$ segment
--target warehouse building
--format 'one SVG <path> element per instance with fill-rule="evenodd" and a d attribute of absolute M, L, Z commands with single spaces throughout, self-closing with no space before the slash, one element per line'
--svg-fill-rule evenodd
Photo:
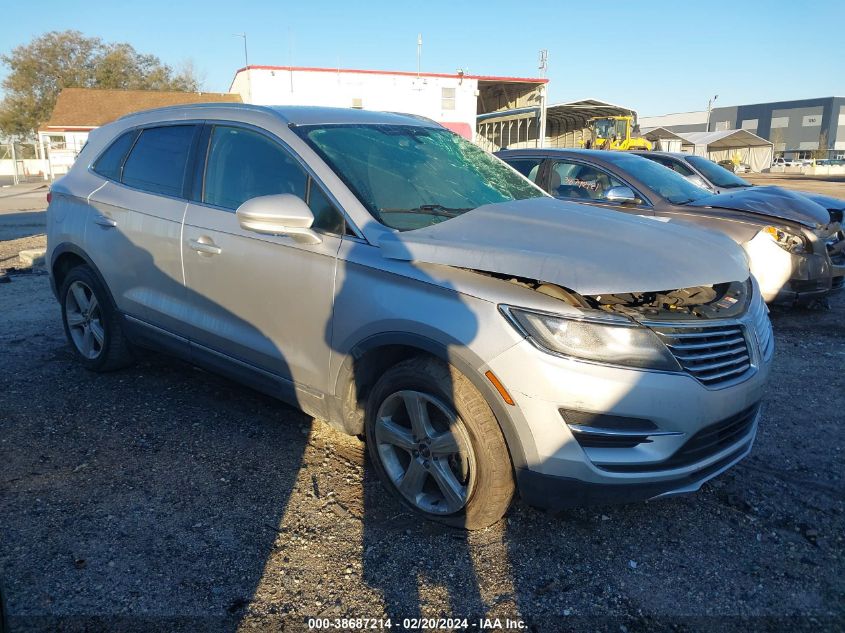
<path fill-rule="evenodd" d="M 845 158 L 845 97 L 819 98 L 714 108 L 708 119 L 707 111 L 680 113 L 640 118 L 640 122 L 644 132 L 660 128 L 679 133 L 733 130 L 746 130 L 772 143 L 775 156 L 796 159 L 823 158 Z"/>

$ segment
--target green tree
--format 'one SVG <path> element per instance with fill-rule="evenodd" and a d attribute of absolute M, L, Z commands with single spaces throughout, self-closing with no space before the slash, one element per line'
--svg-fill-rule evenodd
<path fill-rule="evenodd" d="M 0 55 L 0 60 L 11 70 L 2 83 L 6 96 L 0 104 L 0 129 L 7 135 L 21 137 L 33 135 L 37 127 L 49 119 L 61 88 L 73 87 L 197 91 L 200 83 L 192 66 L 188 64 L 178 72 L 154 55 L 141 54 L 127 43 L 106 43 L 98 37 L 87 37 L 77 31 L 69 30 L 61 32 L 50 32 L 37 37 L 27 44 L 16 47 L 8 54 Z"/>

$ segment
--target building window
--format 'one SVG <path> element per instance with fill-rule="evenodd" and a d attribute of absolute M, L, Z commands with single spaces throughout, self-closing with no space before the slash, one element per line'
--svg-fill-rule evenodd
<path fill-rule="evenodd" d="M 749 120 L 743 120 L 741 127 L 741 129 L 746 130 L 753 132 L 756 132 L 758 125 L 758 119 L 751 119 Z"/>
<path fill-rule="evenodd" d="M 455 110 L 456 92 L 456 88 L 449 88 L 443 87 L 441 93 L 441 110 Z"/>
<path fill-rule="evenodd" d="M 789 116 L 783 116 L 781 117 L 772 117 L 771 124 L 771 129 L 782 128 L 789 128 Z"/>
<path fill-rule="evenodd" d="M 730 122 L 728 121 L 720 121 L 715 123 L 714 130 L 719 131 L 726 130 L 730 129 Z"/>
<path fill-rule="evenodd" d="M 362 98 L 353 98 L 351 107 L 354 109 L 363 109 L 363 105 Z"/>
<path fill-rule="evenodd" d="M 48 137 L 49 147 L 52 149 L 66 149 L 67 147 L 66 137 L 63 135 L 51 135 Z"/>
<path fill-rule="evenodd" d="M 813 115 L 807 115 L 803 117 L 802 122 L 802 127 L 817 127 L 821 126 L 822 114 L 815 114 Z"/>
<path fill-rule="evenodd" d="M 799 150 L 819 150 L 819 141 L 812 141 L 810 142 L 799 142 Z"/>

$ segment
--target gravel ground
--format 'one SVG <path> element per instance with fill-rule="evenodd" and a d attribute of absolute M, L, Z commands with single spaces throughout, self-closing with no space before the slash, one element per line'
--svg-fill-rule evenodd
<path fill-rule="evenodd" d="M 843 627 L 843 369 L 845 365 L 845 295 L 834 298 L 830 311 L 774 311 L 777 356 L 759 437 L 752 456 L 693 495 L 647 503 L 576 510 L 551 515 L 517 503 L 506 519 L 492 528 L 469 535 L 418 521 L 390 499 L 366 467 L 361 444 L 275 401 L 236 384 L 163 357 L 147 356 L 134 368 L 107 375 L 86 374 L 72 362 L 46 276 L 29 273 L 0 286 L 0 359 L 0 571 L 14 630 L 178 629 L 303 628 L 307 617 L 519 617 L 539 631 L 567 628 L 660 630 L 682 619 L 691 630 L 807 627 L 816 630 Z"/>
<path fill-rule="evenodd" d="M 845 630 L 843 431 L 845 396 L 845 294 L 832 298 L 829 310 L 774 310 L 777 356 L 757 443 L 747 460 L 692 495 L 637 504 L 546 513 L 517 502 L 504 521 L 486 530 L 469 534 L 418 521 L 390 498 L 370 471 L 360 442 L 256 392 L 166 357 L 146 355 L 135 367 L 108 375 L 89 374 L 76 366 L 68 350 L 46 274 L 12 274 L 0 286 L 0 578 L 14 630 L 307 630 L 308 617 L 390 618 L 398 631 L 404 617 L 468 617 L 471 631 L 480 617 L 520 619 L 531 630 L 651 631 L 670 630 Z"/>

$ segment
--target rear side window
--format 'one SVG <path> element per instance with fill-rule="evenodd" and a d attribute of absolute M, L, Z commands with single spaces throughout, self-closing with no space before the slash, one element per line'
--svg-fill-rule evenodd
<path fill-rule="evenodd" d="M 102 176 L 116 181 L 120 181 L 121 171 L 121 167 L 126 156 L 134 141 L 137 134 L 137 130 L 132 130 L 121 135 L 103 152 L 96 162 L 93 168 L 95 172 Z"/>
<path fill-rule="evenodd" d="M 686 177 L 695 174 L 692 170 L 681 162 L 659 156 L 644 154 L 642 156 L 660 164 Z"/>
<path fill-rule="evenodd" d="M 543 159 L 541 158 L 521 158 L 517 159 L 511 159 L 505 160 L 509 165 L 534 182 L 537 182 L 537 178 L 540 164 Z"/>
<path fill-rule="evenodd" d="M 249 130 L 234 127 L 216 126 L 212 133 L 205 176 L 203 198 L 204 202 L 229 209 L 237 209 L 243 202 L 256 197 L 275 194 L 290 193 L 305 200 L 307 178 L 304 171 L 282 146 L 263 135 Z"/>
<path fill-rule="evenodd" d="M 122 183 L 149 192 L 178 197 L 182 196 L 188 158 L 196 126 L 192 125 L 179 125 L 146 129 L 142 131 L 123 167 Z"/>

